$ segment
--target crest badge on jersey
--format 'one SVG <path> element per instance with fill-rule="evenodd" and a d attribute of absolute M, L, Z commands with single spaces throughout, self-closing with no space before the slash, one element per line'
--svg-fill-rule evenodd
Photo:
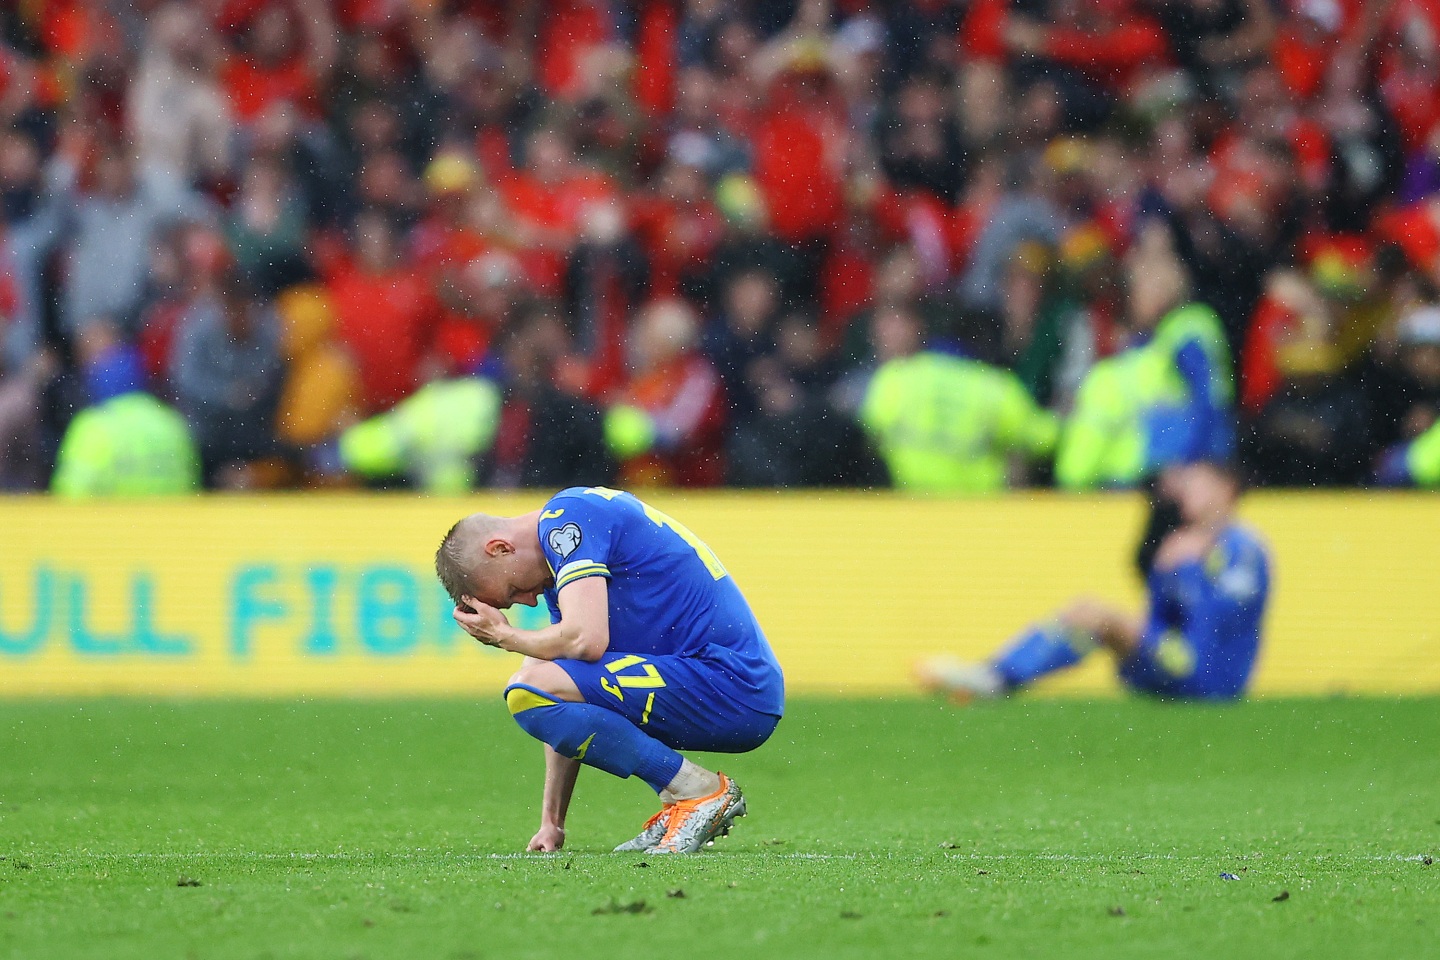
<path fill-rule="evenodd" d="M 550 531 L 547 540 L 550 548 L 563 559 L 567 559 L 582 542 L 582 533 L 580 528 L 576 523 L 570 522 Z"/>

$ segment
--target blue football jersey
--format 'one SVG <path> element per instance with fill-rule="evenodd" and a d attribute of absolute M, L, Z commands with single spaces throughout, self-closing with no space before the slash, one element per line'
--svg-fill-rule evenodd
<path fill-rule="evenodd" d="M 1262 623 L 1270 585 L 1269 563 L 1264 543 L 1252 532 L 1234 524 L 1221 533 L 1209 555 L 1169 570 L 1152 572 L 1148 582 L 1151 598 L 1147 627 L 1141 644 L 1147 669 L 1135 672 L 1141 685 L 1161 694 L 1200 697 L 1233 697 L 1241 695 L 1253 670 L 1260 644 Z"/>
<path fill-rule="evenodd" d="M 538 531 L 542 549 L 556 582 L 544 595 L 553 619 L 559 621 L 558 593 L 572 581 L 599 575 L 608 579 L 610 652 L 650 656 L 683 656 L 712 661 L 734 685 L 734 694 L 756 710 L 778 716 L 783 713 L 783 679 L 779 665 L 750 606 L 714 553 L 683 525 L 630 494 L 602 487 L 573 487 L 554 495 L 542 508 Z"/>

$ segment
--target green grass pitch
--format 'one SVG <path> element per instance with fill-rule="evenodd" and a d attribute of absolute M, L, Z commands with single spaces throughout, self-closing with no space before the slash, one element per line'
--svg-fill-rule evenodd
<path fill-rule="evenodd" d="M 747 791 L 751 812 L 730 837 L 696 857 L 667 859 L 605 852 L 634 833 L 655 803 L 643 784 L 583 771 L 565 853 L 516 855 L 535 827 L 541 756 L 495 700 L 478 703 L 415 701 L 266 703 L 12 702 L 0 705 L 0 958 L 227 958 L 826 957 L 1317 957 L 1440 956 L 1440 774 L 1440 700 L 1268 700 L 1222 708 L 1118 702 L 1016 701 L 958 711 L 929 701 L 796 700 L 772 742 L 755 754 L 722 760 Z"/>

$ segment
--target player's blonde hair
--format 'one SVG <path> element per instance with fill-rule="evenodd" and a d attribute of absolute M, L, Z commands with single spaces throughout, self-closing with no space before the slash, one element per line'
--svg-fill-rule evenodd
<path fill-rule="evenodd" d="M 437 576 L 449 596 L 457 606 L 462 605 L 462 597 L 474 593 L 474 576 L 485 557 L 477 554 L 478 547 L 501 528 L 502 519 L 476 512 L 456 522 L 445 535 L 436 551 L 435 564 Z"/>

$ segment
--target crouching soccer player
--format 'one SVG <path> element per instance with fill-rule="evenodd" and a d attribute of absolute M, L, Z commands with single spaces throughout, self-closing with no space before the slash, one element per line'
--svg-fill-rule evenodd
<path fill-rule="evenodd" d="M 1099 601 L 1081 600 L 1062 610 L 1055 618 L 1024 631 L 988 663 L 973 664 L 942 656 L 919 665 L 921 685 L 961 700 L 1004 695 L 1045 675 L 1074 666 L 1099 646 L 1115 655 L 1121 680 L 1134 691 L 1166 698 L 1232 699 L 1243 694 L 1257 655 L 1269 581 L 1269 565 L 1264 545 L 1255 534 L 1235 522 L 1234 509 L 1239 491 L 1237 478 L 1226 466 L 1198 463 L 1169 469 L 1161 480 L 1162 495 L 1173 499 L 1179 511 L 1179 527 L 1162 538 L 1148 569 L 1149 611 L 1143 619 Z"/>
<path fill-rule="evenodd" d="M 690 854 L 724 833 L 747 808 L 742 792 L 728 776 L 699 767 L 676 751 L 748 752 L 766 742 L 783 713 L 784 693 L 782 671 L 749 605 L 714 553 L 684 526 L 627 493 L 596 487 L 565 489 L 529 515 L 505 518 L 474 514 L 459 521 L 446 535 L 435 557 L 438 576 L 456 604 L 454 619 L 476 640 L 527 657 L 503 693 L 511 713 L 525 731 L 545 744 L 545 775 L 540 828 L 526 849 L 553 852 L 564 844 L 566 815 L 581 763 L 623 778 L 639 776 L 661 796 L 662 808 L 635 837 L 615 850 Z M 499 611 L 518 602 L 532 607 L 543 595 L 551 612 L 552 626 L 534 631 L 513 628 Z"/>

